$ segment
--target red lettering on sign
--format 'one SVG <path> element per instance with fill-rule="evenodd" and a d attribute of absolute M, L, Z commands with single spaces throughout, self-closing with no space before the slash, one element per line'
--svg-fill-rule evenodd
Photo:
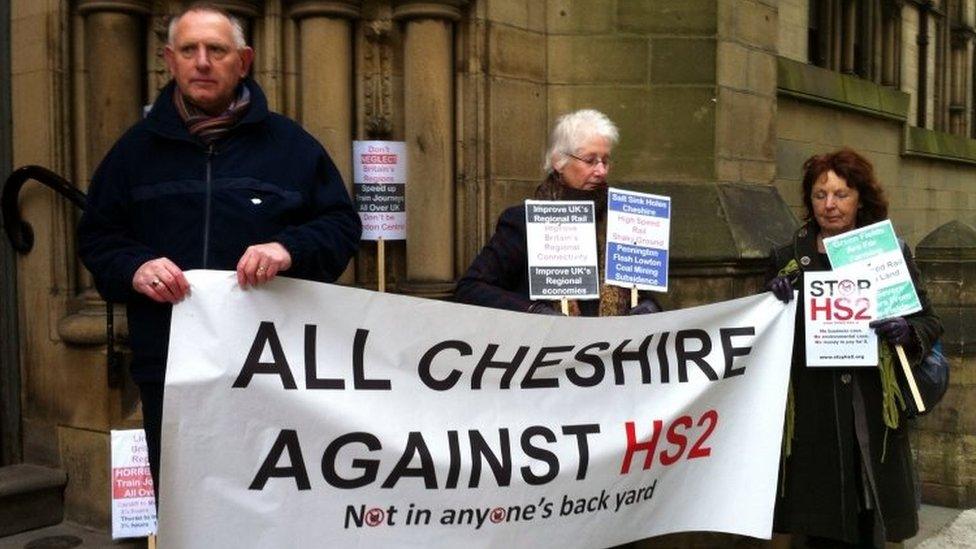
<path fill-rule="evenodd" d="M 397 163 L 397 155 L 393 154 L 361 154 L 361 160 L 363 164 L 383 164 L 392 165 Z"/>

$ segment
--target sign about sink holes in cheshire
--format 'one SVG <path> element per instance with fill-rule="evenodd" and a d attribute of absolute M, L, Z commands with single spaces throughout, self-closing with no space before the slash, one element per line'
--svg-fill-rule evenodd
<path fill-rule="evenodd" d="M 362 222 L 362 240 L 406 240 L 405 186 L 407 179 L 407 151 L 405 142 L 393 141 L 353 141 L 354 192 L 356 205 Z"/>
<path fill-rule="evenodd" d="M 530 299 L 599 299 L 599 281 L 595 226 L 595 207 L 593 201 L 545 201 L 525 200 L 527 254 Z"/>
<path fill-rule="evenodd" d="M 611 188 L 608 192 L 608 204 L 606 246 L 606 282 L 613 285 L 652 291 L 666 292 L 668 287 L 668 266 L 671 201 L 669 197 Z"/>
<path fill-rule="evenodd" d="M 715 531 L 770 538 L 789 372 L 797 299 L 785 305 L 768 293 L 709 305 L 636 317 L 572 318 L 495 310 L 280 277 L 252 291 L 239 292 L 234 271 L 189 271 L 192 294 L 173 309 L 162 431 L 160 548 L 317 547 L 605 547 L 672 532 Z"/>

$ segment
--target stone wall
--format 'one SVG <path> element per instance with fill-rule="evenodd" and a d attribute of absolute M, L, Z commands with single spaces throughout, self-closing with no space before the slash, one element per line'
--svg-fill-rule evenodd
<path fill-rule="evenodd" d="M 912 438 L 923 502 L 964 509 L 976 505 L 976 377 L 976 343 L 972 335 L 976 319 L 976 230 L 970 224 L 953 221 L 940 227 L 925 237 L 916 249 L 917 258 L 931 302 L 942 318 L 945 328 L 942 344 L 950 363 L 950 386 L 943 400 L 926 415 L 913 421 Z"/>
<path fill-rule="evenodd" d="M 800 188 L 802 163 L 810 156 L 848 146 L 860 151 L 874 163 L 877 175 L 889 198 L 891 218 L 899 235 L 913 246 L 932 230 L 953 219 L 976 220 L 976 191 L 970 183 L 976 170 L 974 151 L 967 148 L 969 140 L 916 128 L 906 129 L 909 102 L 907 94 L 807 65 L 800 67 L 780 60 L 780 94 L 777 118 L 777 171 L 775 185 L 796 216 L 803 217 Z"/>

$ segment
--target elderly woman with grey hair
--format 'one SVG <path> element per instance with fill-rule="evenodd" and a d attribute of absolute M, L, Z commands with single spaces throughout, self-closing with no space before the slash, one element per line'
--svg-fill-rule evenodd
<path fill-rule="evenodd" d="M 561 116 L 553 129 L 545 158 L 546 178 L 535 191 L 535 198 L 541 200 L 593 200 L 596 206 L 599 264 L 604 265 L 607 192 L 606 179 L 610 169 L 611 150 L 619 138 L 617 127 L 602 113 L 588 108 Z M 506 209 L 500 216 L 495 233 L 458 283 L 455 294 L 458 302 L 517 311 L 544 314 L 560 314 L 555 303 L 529 300 L 525 209 L 523 204 Z M 637 307 L 630 308 L 630 290 L 601 283 L 599 301 L 569 301 L 570 316 L 615 316 L 656 312 L 661 309 L 653 298 L 642 293 Z"/>

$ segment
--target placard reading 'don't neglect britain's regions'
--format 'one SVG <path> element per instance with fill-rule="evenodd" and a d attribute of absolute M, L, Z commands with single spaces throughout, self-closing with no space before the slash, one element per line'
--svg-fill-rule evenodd
<path fill-rule="evenodd" d="M 353 156 L 355 200 L 362 222 L 362 240 L 404 240 L 406 235 L 405 187 L 407 176 L 407 155 L 405 142 L 393 141 L 353 141 Z"/>
<path fill-rule="evenodd" d="M 809 367 L 876 366 L 878 362 L 877 334 L 867 325 L 875 318 L 877 298 L 877 285 L 872 272 L 858 269 L 847 269 L 841 272 L 832 271 L 808 272 L 804 273 L 804 312 L 806 363 Z"/>
<path fill-rule="evenodd" d="M 910 314 L 919 311 L 922 307 L 913 283 L 899 243 L 890 220 L 885 220 L 823 240 L 833 271 L 845 270 L 849 268 L 859 268 L 873 273 L 877 288 L 877 319 L 883 319 Z"/>
<path fill-rule="evenodd" d="M 144 537 L 157 531 L 157 522 L 153 483 L 150 470 L 146 440 L 143 429 L 111 430 L 111 450 L 112 538 Z"/>
<path fill-rule="evenodd" d="M 669 197 L 611 188 L 608 192 L 608 207 L 606 249 L 606 282 L 613 285 L 646 290 L 665 292 L 668 286 L 668 266 L 671 202 Z"/>
<path fill-rule="evenodd" d="M 530 299 L 558 299 L 565 297 L 576 299 L 599 299 L 598 261 L 595 228 L 595 209 L 593 201 L 542 201 L 526 200 L 525 205 Z"/>

